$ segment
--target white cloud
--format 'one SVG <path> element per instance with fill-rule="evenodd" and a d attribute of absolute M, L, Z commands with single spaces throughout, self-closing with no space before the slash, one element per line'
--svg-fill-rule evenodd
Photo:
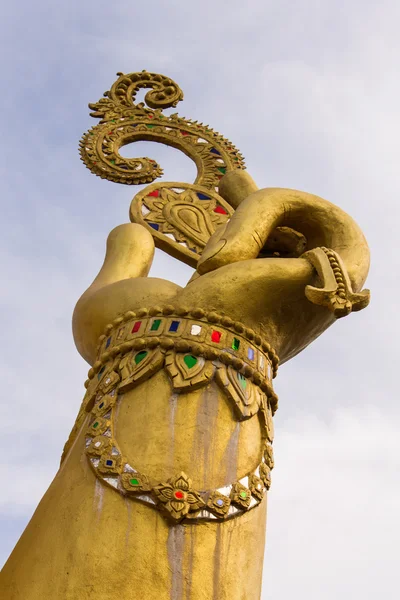
<path fill-rule="evenodd" d="M 275 2 L 175 2 L 168 4 L 153 0 L 151 14 L 131 2 L 70 2 L 62 4 L 41 0 L 4 8 L 2 19 L 2 63 L 4 118 L 0 187 L 2 194 L 2 378 L 8 388 L 3 393 L 3 427 L 0 474 L 7 483 L 0 496 L 0 516 L 16 526 L 0 544 L 0 552 L 5 559 L 56 470 L 62 446 L 72 426 L 82 396 L 87 367 L 74 350 L 69 322 L 74 305 L 101 265 L 107 234 L 115 225 L 128 220 L 129 203 L 136 190 L 96 179 L 78 163 L 77 140 L 92 123 L 85 104 L 98 99 L 113 80 L 115 72 L 146 68 L 172 76 L 184 88 L 185 102 L 177 108 L 179 114 L 208 122 L 244 151 L 249 171 L 261 187 L 278 185 L 303 189 L 323 196 L 343 207 L 360 223 L 372 247 L 371 307 L 337 323 L 300 356 L 282 367 L 276 383 L 281 403 L 276 419 L 276 466 L 270 496 L 263 600 L 358 598 L 395 598 L 399 492 L 397 375 L 399 326 L 397 307 L 399 259 L 397 225 L 399 219 L 398 116 L 399 6 L 396 2 Z M 177 162 L 176 153 L 162 148 L 152 154 L 166 165 L 165 179 L 193 180 L 185 161 Z M 158 254 L 151 274 L 184 283 L 191 271 Z"/>
<path fill-rule="evenodd" d="M 263 600 L 297 597 L 311 600 L 345 598 L 372 598 L 380 597 L 391 600 L 398 596 L 392 582 L 396 572 L 398 538 L 400 533 L 398 510 L 400 499 L 400 444 L 397 425 L 375 407 L 368 405 L 359 410 L 350 409 L 336 413 L 329 423 L 317 419 L 310 413 L 289 422 L 281 429 L 277 418 L 275 451 L 277 459 L 269 500 Z"/>

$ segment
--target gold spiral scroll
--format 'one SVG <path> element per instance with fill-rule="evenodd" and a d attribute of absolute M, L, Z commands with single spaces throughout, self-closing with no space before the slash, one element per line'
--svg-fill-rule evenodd
<path fill-rule="evenodd" d="M 153 236 L 156 246 L 191 266 L 195 267 L 208 240 L 218 226 L 224 224 L 234 211 L 218 194 L 219 181 L 229 170 L 245 168 L 243 158 L 231 142 L 206 125 L 174 115 L 162 115 L 163 109 L 173 107 L 183 98 L 183 92 L 175 82 L 162 75 L 142 71 L 125 75 L 118 72 L 119 78 L 97 103 L 89 104 L 92 116 L 100 119 L 100 123 L 84 134 L 80 142 L 80 152 L 82 160 L 92 173 L 108 180 L 129 185 L 151 183 L 164 172 L 156 161 L 146 157 L 136 158 L 123 158 L 119 152 L 120 148 L 133 142 L 142 140 L 158 142 L 179 149 L 196 163 L 197 176 L 193 184 L 172 182 L 146 188 L 131 201 L 130 220 L 141 224 L 148 229 Z M 145 97 L 145 103 L 134 104 L 135 98 L 140 88 L 150 88 Z"/>
<path fill-rule="evenodd" d="M 181 150 L 196 163 L 198 171 L 195 183 L 204 187 L 216 189 L 221 178 L 228 170 L 245 168 L 242 156 L 232 143 L 206 125 L 180 117 L 176 114 L 167 116 L 162 114 L 163 109 L 173 107 L 183 98 L 183 92 L 175 82 L 162 75 L 142 71 L 125 75 L 118 72 L 119 78 L 97 103 L 89 104 L 92 111 L 91 116 L 101 119 L 100 123 L 84 134 L 80 142 L 80 153 L 83 161 L 92 173 L 108 180 L 129 185 L 151 183 L 162 174 L 162 170 L 156 161 L 148 158 L 124 158 L 118 153 L 121 147 L 136 141 L 155 141 Z M 134 99 L 140 88 L 152 88 L 145 96 L 145 102 L 149 108 L 143 103 L 135 104 Z"/>

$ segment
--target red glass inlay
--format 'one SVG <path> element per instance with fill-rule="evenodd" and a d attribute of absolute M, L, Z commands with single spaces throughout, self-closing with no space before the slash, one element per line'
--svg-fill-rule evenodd
<path fill-rule="evenodd" d="M 188 132 L 184 131 L 181 130 L 180 132 L 183 136 L 187 136 L 188 134 Z"/>
<path fill-rule="evenodd" d="M 142 322 L 143 321 L 136 321 L 132 329 L 132 333 L 134 333 L 138 332 L 141 326 Z"/>
<path fill-rule="evenodd" d="M 152 114 L 148 114 L 148 118 L 151 119 L 153 118 L 153 115 Z"/>
<path fill-rule="evenodd" d="M 175 494 L 174 492 L 175 498 L 179 499 L 183 499 L 184 497 L 184 495 L 182 491 L 176 491 Z"/>
<path fill-rule="evenodd" d="M 222 207 L 218 205 L 217 205 L 215 209 L 214 208 L 214 212 L 222 214 L 227 214 L 227 211 Z"/>
<path fill-rule="evenodd" d="M 222 333 L 218 331 L 214 330 L 213 329 L 211 336 L 211 340 L 214 342 L 219 343 L 222 335 Z"/>
<path fill-rule="evenodd" d="M 158 197 L 159 195 L 159 190 L 155 190 L 151 192 L 147 195 L 149 196 Z"/>

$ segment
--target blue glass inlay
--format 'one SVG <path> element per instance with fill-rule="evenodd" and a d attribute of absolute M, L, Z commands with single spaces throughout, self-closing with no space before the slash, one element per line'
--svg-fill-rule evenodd
<path fill-rule="evenodd" d="M 149 223 L 150 227 L 151 227 L 156 230 L 158 231 L 159 229 L 159 224 L 153 223 Z"/>
<path fill-rule="evenodd" d="M 216 504 L 219 506 L 223 506 L 224 503 L 222 499 L 218 499 L 217 501 L 216 499 Z"/>
<path fill-rule="evenodd" d="M 247 352 L 248 357 L 250 360 L 254 360 L 255 352 L 254 354 L 254 349 L 250 347 L 248 349 L 248 354 Z"/>
<path fill-rule="evenodd" d="M 200 200 L 209 200 L 210 198 L 210 196 L 208 196 L 202 193 L 198 192 L 197 195 Z"/>
<path fill-rule="evenodd" d="M 108 348 L 111 342 L 111 338 L 110 336 L 107 340 L 106 345 L 105 347 Z"/>
<path fill-rule="evenodd" d="M 102 375 L 105 370 L 105 366 L 103 366 L 100 370 L 97 376 L 99 381 L 99 379 L 100 379 Z"/>
<path fill-rule="evenodd" d="M 107 460 L 106 462 L 106 466 L 111 466 L 113 465 L 113 461 L 111 460 Z"/>
<path fill-rule="evenodd" d="M 104 404 L 104 402 L 102 402 L 99 406 L 100 409 L 103 408 Z"/>
<path fill-rule="evenodd" d="M 178 329 L 180 322 L 178 321 L 172 321 L 171 326 L 170 324 L 169 331 L 172 332 L 176 332 Z"/>
<path fill-rule="evenodd" d="M 220 155 L 220 153 L 216 148 L 212 148 L 210 151 L 215 154 Z"/>

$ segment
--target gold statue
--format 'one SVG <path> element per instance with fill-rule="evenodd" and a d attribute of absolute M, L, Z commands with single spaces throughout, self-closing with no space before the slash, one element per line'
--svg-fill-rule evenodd
<path fill-rule="evenodd" d="M 145 72 L 121 75 L 103 99 L 90 106 L 101 122 L 83 136 L 80 147 L 82 160 L 95 175 L 124 184 L 151 183 L 132 200 L 130 215 L 132 223 L 117 227 L 109 234 L 105 261 L 97 277 L 76 304 L 73 320 L 74 339 L 79 352 L 91 366 L 82 406 L 64 451 L 60 469 L 5 566 L 1 580 L 4 600 L 108 600 L 112 598 L 156 600 L 257 600 L 260 596 L 265 532 L 266 494 L 271 482 L 273 429 L 272 417 L 278 406 L 272 383 L 279 365 L 298 354 L 338 318 L 367 306 L 370 292 L 361 290 L 369 268 L 369 249 L 360 228 L 343 210 L 318 197 L 291 189 L 259 189 L 244 169 L 243 157 L 228 140 L 202 124 L 161 112 L 184 98 L 181 90 L 169 77 Z M 176 147 L 195 161 L 199 171 L 195 183 L 152 183 L 162 172 L 158 164 L 149 158 L 125 159 L 117 152 L 121 146 L 139 140 L 152 140 Z M 166 280 L 148 278 L 155 245 L 197 269 L 190 282 L 183 288 Z M 150 88 L 144 103 L 134 105 L 135 94 L 140 87 Z"/>

